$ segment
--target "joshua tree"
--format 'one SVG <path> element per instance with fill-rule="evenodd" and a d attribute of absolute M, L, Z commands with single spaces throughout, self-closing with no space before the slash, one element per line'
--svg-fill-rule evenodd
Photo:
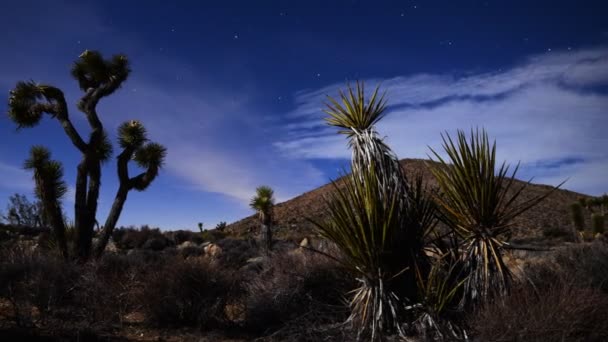
<path fill-rule="evenodd" d="M 272 211 L 274 204 L 274 192 L 269 186 L 261 186 L 256 189 L 256 195 L 251 199 L 250 206 L 253 209 L 257 211 L 261 226 L 261 240 L 267 254 L 271 250 L 272 238 L 272 233 L 271 229 L 272 221 Z"/>
<path fill-rule="evenodd" d="M 101 175 L 101 164 L 108 161 L 112 153 L 112 146 L 96 110 L 99 101 L 115 92 L 127 78 L 130 72 L 128 60 L 125 55 L 117 55 L 106 61 L 99 52 L 86 50 L 82 53 L 72 67 L 71 74 L 75 78 L 84 94 L 77 104 L 78 109 L 84 113 L 91 130 L 86 141 L 72 124 L 68 112 L 68 108 L 63 92 L 56 87 L 31 81 L 17 83 L 16 87 L 10 92 L 8 116 L 21 128 L 37 126 L 45 113 L 58 121 L 73 145 L 80 151 L 82 157 L 78 165 L 75 188 L 74 215 L 77 238 L 74 253 L 77 258 L 84 262 L 90 257 L 96 217 Z M 118 157 L 117 167 L 120 184 L 112 209 L 104 226 L 99 245 L 95 247 L 98 255 L 102 253 L 121 212 L 128 193 L 131 189 L 142 190 L 146 189 L 157 175 L 166 154 L 165 148 L 158 144 L 148 142 L 144 128 L 138 121 L 130 121 L 121 125 L 118 131 L 119 143 L 123 150 Z M 50 153 L 45 149 L 35 148 L 29 161 L 41 163 L 31 164 L 37 179 L 37 186 L 50 186 L 42 171 L 50 168 L 56 170 L 48 173 L 52 176 L 61 176 L 61 164 L 50 160 Z M 47 217 L 58 233 L 61 229 L 59 222 L 63 222 L 61 211 L 56 209 L 46 198 L 43 203 L 52 207 L 43 210 L 53 217 Z M 133 160 L 147 170 L 131 179 L 128 174 L 128 161 Z M 52 191 L 45 189 L 37 189 L 38 194 L 46 196 L 46 192 L 56 194 L 60 193 L 60 177 L 50 184 L 59 187 Z"/>
<path fill-rule="evenodd" d="M 203 229 L 203 224 L 204 223 L 200 222 L 199 221 L 198 225 L 199 230 L 202 234 L 204 230 Z"/>

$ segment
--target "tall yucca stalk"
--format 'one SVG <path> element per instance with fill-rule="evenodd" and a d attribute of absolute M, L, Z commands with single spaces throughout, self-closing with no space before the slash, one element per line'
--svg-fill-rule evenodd
<path fill-rule="evenodd" d="M 462 269 L 465 276 L 463 304 L 475 304 L 496 294 L 503 295 L 509 291 L 513 275 L 503 261 L 502 253 L 515 218 L 547 197 L 551 191 L 533 198 L 518 200 L 523 190 L 531 183 L 529 182 L 515 189 L 514 182 L 519 163 L 509 176 L 509 167 L 504 162 L 497 170 L 495 142 L 490 144 L 485 130 L 471 131 L 469 140 L 463 131 L 458 131 L 456 143 L 448 134 L 442 136 L 443 146 L 449 160 L 445 160 L 431 148 L 432 153 L 439 160 L 439 165 L 431 165 L 431 170 L 438 182 L 443 195 L 437 197 L 436 201 L 442 212 L 441 219 L 459 236 L 462 260 Z"/>
<path fill-rule="evenodd" d="M 350 304 L 351 314 L 349 319 L 361 333 L 369 332 L 373 341 L 388 333 L 402 332 L 400 327 L 406 313 L 406 302 L 416 296 L 416 272 L 422 272 L 426 258 L 422 250 L 423 246 L 424 225 L 429 224 L 427 204 L 413 205 L 419 199 L 410 194 L 408 182 L 396 156 L 377 134 L 374 125 L 383 117 L 386 106 L 385 97 L 378 94 L 377 87 L 367 100 L 363 84 L 357 83 L 356 89 L 348 87 L 347 93 L 340 91 L 339 99 L 329 98 L 326 113 L 330 115 L 326 120 L 328 124 L 343 129 L 338 132 L 347 135 L 352 153 L 351 174 L 345 177 L 345 187 L 341 188 L 335 184 L 335 193 L 331 195 L 327 204 L 331 219 L 326 222 L 314 222 L 321 235 L 333 242 L 339 247 L 344 258 L 343 263 L 359 278 L 360 286 L 353 291 Z"/>

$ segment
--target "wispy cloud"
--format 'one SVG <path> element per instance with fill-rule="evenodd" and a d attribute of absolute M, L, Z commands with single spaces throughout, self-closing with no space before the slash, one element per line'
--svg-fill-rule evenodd
<path fill-rule="evenodd" d="M 388 92 L 389 106 L 387 117 L 377 127 L 400 157 L 426 157 L 429 152 L 427 145 L 440 150 L 440 132 L 484 126 L 498 142 L 499 157 L 512 162 L 522 161 L 522 176 L 535 174 L 538 182 L 555 184 L 567 177 L 571 178 L 566 187 L 571 189 L 594 194 L 608 191 L 608 184 L 604 175 L 608 161 L 608 136 L 604 133 L 608 125 L 608 95 L 605 90 L 608 80 L 608 48 L 601 47 L 577 51 L 565 51 L 531 57 L 521 64 L 500 72 L 449 74 L 424 74 L 380 80 L 366 80 L 367 85 L 382 82 L 382 87 Z M 319 90 L 304 91 L 296 95 L 298 107 L 287 115 L 289 132 L 284 138 L 275 142 L 274 146 L 286 155 L 310 159 L 338 159 L 351 157 L 343 138 L 336 135 L 334 130 L 323 127 L 321 108 L 327 94 L 334 95 L 341 84 L 334 84 Z M 562 162 L 575 159 L 576 163 Z"/>
<path fill-rule="evenodd" d="M 29 192 L 33 191 L 33 185 L 31 175 L 27 173 L 24 169 L 8 164 L 0 162 L 0 187 L 11 191 L 24 192 L 24 191 Z"/>

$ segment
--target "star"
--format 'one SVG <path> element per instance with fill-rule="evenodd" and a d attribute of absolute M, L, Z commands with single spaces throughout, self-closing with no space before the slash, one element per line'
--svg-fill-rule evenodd
<path fill-rule="evenodd" d="M 552 50 L 553 49 L 549 48 L 548 47 L 547 52 L 551 52 Z"/>
<path fill-rule="evenodd" d="M 321 77 L 321 75 L 322 74 L 318 73 L 317 72 L 316 77 Z"/>
<path fill-rule="evenodd" d="M 280 12 L 280 14 L 278 15 L 282 16 L 286 16 L 286 13 L 284 12 Z"/>
<path fill-rule="evenodd" d="M 238 34 L 234 34 L 233 39 L 236 39 L 234 40 L 239 39 L 239 35 Z"/>
<path fill-rule="evenodd" d="M 78 39 L 77 44 L 81 44 L 81 41 L 79 40 Z"/>
<path fill-rule="evenodd" d="M 171 28 L 171 32 L 175 32 L 175 28 Z"/>
<path fill-rule="evenodd" d="M 403 17 L 404 17 L 404 13 L 401 13 L 400 16 Z"/>

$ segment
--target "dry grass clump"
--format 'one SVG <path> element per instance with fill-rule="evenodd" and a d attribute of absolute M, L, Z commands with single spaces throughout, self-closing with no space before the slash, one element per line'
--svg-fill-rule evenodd
<path fill-rule="evenodd" d="M 547 260 L 526 268 L 524 280 L 516 285 L 510 295 L 486 304 L 469 318 L 475 338 L 485 341 L 608 341 L 608 324 L 605 319 L 608 315 L 608 245 L 597 243 L 588 245 L 580 245 L 569 247 L 557 253 L 552 260 Z"/>
<path fill-rule="evenodd" d="M 220 328 L 226 325 L 228 321 L 225 312 L 225 305 L 233 293 L 233 289 L 238 285 L 238 280 L 228 272 L 221 269 L 216 264 L 204 260 L 190 261 L 179 258 L 174 258 L 166 262 L 155 272 L 145 278 L 146 285 L 138 299 L 148 324 L 157 327 L 179 327 L 186 326 L 204 329 Z"/>
<path fill-rule="evenodd" d="M 269 339 L 310 340 L 318 340 L 329 335 L 342 336 L 345 332 L 335 328 L 348 317 L 349 311 L 342 294 L 355 287 L 354 280 L 334 262 L 323 256 L 304 251 L 289 254 L 281 253 L 272 255 L 261 263 L 261 272 L 245 283 L 245 328 L 250 331 L 264 335 Z"/>

